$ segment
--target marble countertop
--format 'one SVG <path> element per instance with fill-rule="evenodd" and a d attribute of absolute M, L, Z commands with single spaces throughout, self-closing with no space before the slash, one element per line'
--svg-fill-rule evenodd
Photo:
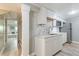
<path fill-rule="evenodd" d="M 66 34 L 66 32 L 60 32 L 58 33 L 54 33 L 46 35 L 40 35 L 35 37 L 38 38 L 44 38 L 42 39 L 46 38 L 55 36 L 59 35 Z"/>

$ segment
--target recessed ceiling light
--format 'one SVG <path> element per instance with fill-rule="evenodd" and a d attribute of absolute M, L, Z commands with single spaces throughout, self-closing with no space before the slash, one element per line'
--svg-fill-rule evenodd
<path fill-rule="evenodd" d="M 77 11 L 75 10 L 73 10 L 69 12 L 69 15 L 72 15 L 77 13 Z"/>

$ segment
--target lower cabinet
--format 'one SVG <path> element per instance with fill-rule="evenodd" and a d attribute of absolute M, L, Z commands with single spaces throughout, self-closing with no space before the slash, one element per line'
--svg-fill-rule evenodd
<path fill-rule="evenodd" d="M 63 44 L 67 42 L 67 33 L 62 33 L 58 35 L 58 37 L 60 40 L 61 44 Z"/>
<path fill-rule="evenodd" d="M 58 36 L 52 36 L 54 37 L 47 38 L 45 41 L 45 50 L 44 48 L 45 52 L 45 56 L 49 56 L 53 55 L 58 52 L 58 51 L 62 49 L 62 44 L 60 42 L 59 44 L 60 40 L 56 37 Z"/>
<path fill-rule="evenodd" d="M 58 51 L 62 49 L 63 46 L 60 40 L 62 40 L 58 38 L 60 37 L 56 35 L 52 36 L 43 38 L 36 38 L 35 41 L 35 54 L 38 56 L 51 56 L 58 52 Z"/>
<path fill-rule="evenodd" d="M 63 44 L 67 42 L 67 33 L 64 33 L 61 38 L 62 38 L 62 42 Z"/>

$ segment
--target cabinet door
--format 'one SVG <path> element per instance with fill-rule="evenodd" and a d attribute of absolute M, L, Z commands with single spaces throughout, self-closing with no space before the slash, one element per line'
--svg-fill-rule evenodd
<path fill-rule="evenodd" d="M 56 49 L 55 47 L 56 52 L 62 49 L 62 41 L 59 35 L 56 35 Z"/>
<path fill-rule="evenodd" d="M 46 39 L 45 42 L 45 55 L 50 56 L 56 53 L 56 49 L 57 45 L 56 37 L 50 37 Z"/>
<path fill-rule="evenodd" d="M 61 44 L 65 44 L 63 43 L 67 42 L 67 37 L 66 33 L 65 33 L 58 35 L 58 36 Z"/>
<path fill-rule="evenodd" d="M 62 45 L 60 41 L 58 36 L 56 35 L 57 36 L 49 37 L 49 38 L 45 40 L 45 55 L 49 56 L 53 55 L 58 52 L 58 51 L 62 49 Z"/>

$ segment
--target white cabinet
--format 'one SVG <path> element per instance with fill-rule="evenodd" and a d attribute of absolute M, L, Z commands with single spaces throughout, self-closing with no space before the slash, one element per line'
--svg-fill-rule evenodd
<path fill-rule="evenodd" d="M 67 33 L 65 32 L 61 33 L 58 33 L 58 39 L 60 39 L 60 43 L 63 44 L 67 42 Z"/>
<path fill-rule="evenodd" d="M 35 41 L 35 54 L 38 56 L 51 56 L 58 52 L 58 51 L 62 49 L 61 39 L 58 39 L 60 38 L 56 35 L 52 35 L 52 36 L 41 38 L 36 38 Z"/>
<path fill-rule="evenodd" d="M 60 50 L 62 50 L 63 46 L 64 43 L 67 42 L 67 33 L 57 33 L 54 35 L 44 36 L 36 37 L 35 40 L 35 54 L 38 56 L 51 56 L 58 52 Z"/>
<path fill-rule="evenodd" d="M 52 36 L 54 37 L 50 37 L 45 40 L 45 56 L 49 56 L 53 55 L 58 52 L 58 51 L 62 49 L 62 44 L 60 42 L 60 38 L 59 40 L 57 36 Z"/>
<path fill-rule="evenodd" d="M 47 9 L 43 7 L 41 8 L 40 9 L 38 14 L 38 18 L 37 23 L 40 24 L 47 24 Z"/>
<path fill-rule="evenodd" d="M 60 34 L 61 43 L 63 44 L 67 42 L 67 33 L 64 33 Z"/>

